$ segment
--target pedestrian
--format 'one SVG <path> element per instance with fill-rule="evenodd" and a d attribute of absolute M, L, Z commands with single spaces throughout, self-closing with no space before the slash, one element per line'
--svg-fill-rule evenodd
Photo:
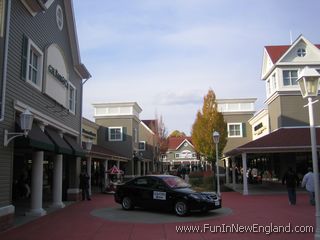
<path fill-rule="evenodd" d="M 288 193 L 289 203 L 291 205 L 295 205 L 296 203 L 296 188 L 299 184 L 299 179 L 297 175 L 292 169 L 293 168 L 289 167 L 282 180 L 282 184 L 286 184 L 287 189 Z"/>
<path fill-rule="evenodd" d="M 79 179 L 80 177 L 80 187 L 82 190 L 82 200 L 88 199 L 86 200 L 91 200 L 89 193 L 89 182 L 90 178 L 87 172 L 83 171 L 80 174 Z"/>
<path fill-rule="evenodd" d="M 304 176 L 301 185 L 303 187 L 305 187 L 309 194 L 309 200 L 310 204 L 314 206 L 315 204 L 315 200 L 314 183 L 314 175 L 312 170 L 309 166 L 308 171 Z"/>

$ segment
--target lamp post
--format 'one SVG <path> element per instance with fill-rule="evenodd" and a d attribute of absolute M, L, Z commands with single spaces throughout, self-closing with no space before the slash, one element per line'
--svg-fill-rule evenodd
<path fill-rule="evenodd" d="M 313 104 L 319 100 L 312 101 L 312 97 L 318 96 L 318 90 L 320 74 L 314 69 L 309 68 L 305 67 L 300 73 L 297 81 L 299 84 L 303 99 L 304 98 L 308 98 L 308 104 L 304 107 L 308 106 L 310 127 L 311 143 L 312 157 L 314 182 L 315 198 L 315 208 L 316 224 L 316 228 L 314 238 L 320 240 L 320 223 L 319 188 L 319 176 L 318 165 L 316 135 L 316 130 L 314 125 Z"/>
<path fill-rule="evenodd" d="M 8 132 L 8 130 L 4 130 L 4 146 L 7 147 L 11 140 L 12 140 L 17 137 L 22 136 L 28 137 L 27 136 L 29 132 L 32 128 L 33 120 L 33 115 L 27 107 L 25 110 L 25 111 L 20 114 L 20 127 L 23 132 Z"/>
<path fill-rule="evenodd" d="M 220 197 L 220 183 L 219 172 L 218 155 L 218 145 L 220 137 L 220 134 L 216 131 L 214 131 L 213 134 L 213 139 L 216 146 L 216 167 L 217 183 L 217 193 Z"/>

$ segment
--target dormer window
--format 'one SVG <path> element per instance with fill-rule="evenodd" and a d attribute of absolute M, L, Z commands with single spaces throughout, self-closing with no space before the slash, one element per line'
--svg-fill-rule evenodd
<path fill-rule="evenodd" d="M 299 48 L 297 51 L 297 56 L 302 57 L 304 57 L 306 55 L 306 51 L 305 48 Z"/>

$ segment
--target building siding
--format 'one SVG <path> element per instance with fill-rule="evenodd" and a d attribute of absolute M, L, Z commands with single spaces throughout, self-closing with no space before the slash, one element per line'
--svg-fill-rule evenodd
<path fill-rule="evenodd" d="M 14 101 L 18 100 L 74 130 L 81 132 L 81 116 L 82 102 L 81 98 L 82 90 L 82 83 L 80 78 L 74 71 L 71 52 L 71 48 L 69 40 L 66 19 L 64 19 L 64 24 L 63 31 L 58 30 L 55 17 L 56 5 L 60 4 L 64 10 L 64 3 L 60 0 L 55 1 L 47 11 L 38 14 L 34 17 L 28 12 L 21 2 L 17 0 L 11 1 L 9 39 L 7 66 L 7 78 L 4 121 L 0 122 L 0 184 L 0 207 L 5 206 L 11 203 L 12 199 L 13 159 L 13 150 L 14 142 L 10 143 L 8 147 L 3 147 L 3 129 L 13 132 L 15 128 L 14 124 L 15 118 Z M 39 91 L 21 79 L 20 73 L 21 69 L 21 63 L 22 43 L 23 35 L 28 36 L 41 50 L 45 55 L 45 48 L 55 42 L 63 51 L 69 73 L 69 79 L 77 90 L 76 105 L 76 115 L 68 114 L 68 110 L 62 108 L 58 105 L 55 105 L 55 101 L 43 93 Z M 0 46 L 3 50 L 3 42 L 1 38 Z M 0 55 L 2 61 L 3 51 Z M 2 80 L 2 67 L 0 70 Z"/>

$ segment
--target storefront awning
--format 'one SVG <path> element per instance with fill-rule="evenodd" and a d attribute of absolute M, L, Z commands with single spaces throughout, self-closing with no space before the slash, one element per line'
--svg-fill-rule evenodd
<path fill-rule="evenodd" d="M 59 135 L 56 131 L 49 129 L 45 129 L 46 134 L 47 134 L 50 139 L 55 145 L 55 151 L 60 154 L 69 154 L 69 155 L 73 154 L 73 149 L 67 144 L 63 138 L 59 136 Z"/>
<path fill-rule="evenodd" d="M 73 154 L 80 157 L 84 157 L 85 156 L 85 152 L 84 151 L 78 143 L 72 138 L 68 136 L 64 135 L 64 139 L 71 147 L 73 151 Z"/>
<path fill-rule="evenodd" d="M 29 132 L 27 136 L 28 137 L 20 137 L 16 138 L 15 143 L 15 147 L 20 148 L 31 148 L 29 147 L 35 148 L 46 151 L 55 151 L 55 146 L 54 144 L 48 137 L 40 128 L 37 124 L 34 123 L 31 130 Z M 19 124 L 18 123 L 16 128 L 20 131 L 21 131 Z"/>
<path fill-rule="evenodd" d="M 310 128 L 306 127 L 299 128 L 281 128 L 274 131 L 262 137 L 245 144 L 225 153 L 225 156 L 234 156 L 238 155 L 242 153 L 260 153 L 283 152 L 294 152 L 311 151 Z M 320 128 L 316 128 L 317 147 L 319 150 L 320 142 Z"/>
<path fill-rule="evenodd" d="M 126 157 L 107 148 L 96 144 L 92 144 L 92 146 L 91 150 L 86 153 L 94 158 L 102 158 L 110 160 L 128 161 L 130 159 Z M 82 142 L 82 146 L 84 150 L 85 149 L 86 143 L 84 142 Z"/>

